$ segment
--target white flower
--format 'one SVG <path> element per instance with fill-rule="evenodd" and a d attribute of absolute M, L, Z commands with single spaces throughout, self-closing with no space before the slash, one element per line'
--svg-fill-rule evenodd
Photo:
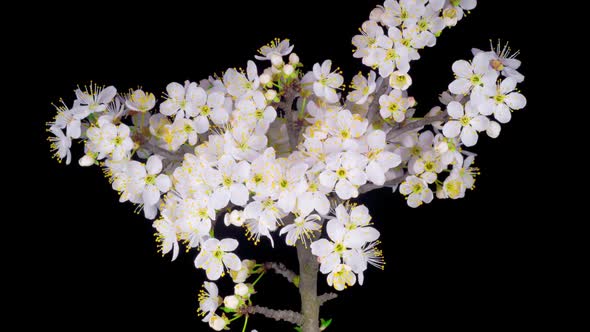
<path fill-rule="evenodd" d="M 361 248 L 367 242 L 375 241 L 379 236 L 379 232 L 375 229 L 371 227 L 359 227 L 355 224 L 353 224 L 355 228 L 346 226 L 340 219 L 344 217 L 349 218 L 349 216 L 345 209 L 334 219 L 328 221 L 326 228 L 330 240 L 323 238 L 312 243 L 310 247 L 314 255 L 318 257 L 321 264 L 320 271 L 325 274 L 332 272 L 341 262 L 342 257 L 348 250 Z"/>
<path fill-rule="evenodd" d="M 333 286 L 336 290 L 341 291 L 345 289 L 349 286 L 353 286 L 356 282 L 356 275 L 352 271 L 351 267 L 345 264 L 338 264 L 327 277 L 327 283 L 331 286 Z"/>
<path fill-rule="evenodd" d="M 340 198 L 344 200 L 359 196 L 358 187 L 366 183 L 367 177 L 364 171 L 367 162 L 367 158 L 359 153 L 349 152 L 335 154 L 329 155 L 326 164 L 326 170 L 320 173 L 319 178 L 321 184 L 329 188 L 334 188 L 336 193 Z"/>
<path fill-rule="evenodd" d="M 290 45 L 289 39 L 282 40 L 278 39 L 275 39 L 268 44 L 264 46 L 258 51 L 262 56 L 255 55 L 256 60 L 269 60 L 270 62 L 272 55 L 281 57 L 289 55 L 292 51 L 295 45 Z"/>
<path fill-rule="evenodd" d="M 229 213 L 224 214 L 224 223 L 226 226 L 233 225 L 237 227 L 241 227 L 243 226 L 246 219 L 245 219 L 243 211 L 238 210 L 234 210 Z"/>
<path fill-rule="evenodd" d="M 240 303 L 240 301 L 238 297 L 234 295 L 229 295 L 231 296 L 226 296 L 224 299 L 224 304 L 227 308 L 235 310 L 237 309 Z"/>
<path fill-rule="evenodd" d="M 390 27 L 400 26 L 402 24 L 410 26 L 415 24 L 418 18 L 422 16 L 425 9 L 424 5 L 425 1 L 407 0 L 386 0 L 384 3 L 384 7 L 385 11 L 381 18 L 384 23 Z"/>
<path fill-rule="evenodd" d="M 230 201 L 234 204 L 240 206 L 245 206 L 249 198 L 249 193 L 244 183 L 248 178 L 250 173 L 250 166 L 248 162 L 241 160 L 238 164 L 230 155 L 224 155 L 219 160 L 217 164 L 217 170 L 211 169 L 207 172 L 205 181 L 214 189 L 211 198 L 215 209 L 219 210 L 227 206 Z"/>
<path fill-rule="evenodd" d="M 369 264 L 379 269 L 383 270 L 385 264 L 382 252 L 376 246 L 381 242 L 377 241 L 373 241 L 366 244 L 359 249 L 353 249 L 346 252 L 343 257 L 345 264 L 351 267 L 352 271 L 358 275 L 357 278 L 360 285 L 363 285 L 364 281 L 364 273 L 367 269 Z"/>
<path fill-rule="evenodd" d="M 69 164 L 71 161 L 71 154 L 70 150 L 71 144 L 71 140 L 69 136 L 64 135 L 63 131 L 55 126 L 50 127 L 50 132 L 55 136 L 47 138 L 51 142 L 50 147 L 53 152 L 54 152 L 54 156 L 60 161 L 66 158 L 66 164 Z"/>
<path fill-rule="evenodd" d="M 242 96 L 250 93 L 257 90 L 260 85 L 260 82 L 258 74 L 256 64 L 252 61 L 248 61 L 247 66 L 246 76 L 242 73 L 239 72 L 234 69 L 228 69 L 225 73 L 223 77 L 223 81 L 227 89 L 227 92 L 234 97 L 238 98 Z"/>
<path fill-rule="evenodd" d="M 162 162 L 159 156 L 153 155 L 147 161 L 145 165 L 136 161 L 129 161 L 127 168 L 129 176 L 129 182 L 126 189 L 133 195 L 141 196 L 143 203 L 146 207 L 155 206 L 159 201 L 160 197 L 160 193 L 165 193 L 171 188 L 171 182 L 168 176 L 164 174 L 159 174 L 162 170 Z"/>
<path fill-rule="evenodd" d="M 256 262 L 255 261 L 244 259 L 246 260 L 242 260 L 240 269 L 236 271 L 237 270 L 230 270 L 229 273 L 231 277 L 233 282 L 239 284 L 245 282 L 246 280 L 251 274 L 256 264 Z M 235 293 L 239 295 L 237 291 Z"/>
<path fill-rule="evenodd" d="M 230 253 L 238 247 L 238 241 L 234 239 L 224 239 L 220 241 L 214 238 L 210 238 L 203 243 L 201 250 L 194 263 L 196 267 L 205 269 L 208 280 L 218 280 L 224 273 L 224 268 L 230 270 L 236 271 L 241 269 L 241 262 L 237 255 Z"/>
<path fill-rule="evenodd" d="M 456 199 L 463 198 L 465 195 L 466 187 L 464 183 L 460 177 L 454 174 L 452 174 L 447 177 L 443 183 L 441 195 L 437 191 L 437 197 L 442 198 L 447 198 Z"/>
<path fill-rule="evenodd" d="M 228 323 L 228 322 L 227 318 L 216 315 L 214 315 L 209 319 L 209 324 L 212 329 L 216 331 L 221 331 L 225 329 Z"/>
<path fill-rule="evenodd" d="M 72 138 L 76 139 L 80 137 L 81 133 L 81 120 L 87 117 L 89 112 L 79 105 L 79 101 L 76 101 L 71 109 L 64 104 L 60 106 L 55 106 L 58 112 L 55 118 L 52 126 L 54 126 L 60 129 L 66 129 L 66 136 Z"/>
<path fill-rule="evenodd" d="M 443 134 L 447 137 L 452 138 L 460 135 L 461 140 L 467 147 L 474 146 L 478 140 L 478 131 L 483 131 L 487 130 L 490 121 L 484 116 L 480 115 L 477 110 L 472 107 L 471 102 L 468 102 L 465 106 L 465 110 L 459 102 L 451 102 L 447 107 L 447 111 L 451 119 L 443 126 Z"/>
<path fill-rule="evenodd" d="M 277 205 L 283 212 L 287 213 L 291 212 L 295 208 L 297 195 L 304 193 L 308 187 L 305 177 L 305 173 L 309 167 L 304 163 L 296 163 L 291 165 L 287 164 L 280 168 L 280 172 L 276 180 L 278 187 L 278 198 Z"/>
<path fill-rule="evenodd" d="M 291 224 L 284 226 L 281 230 L 279 234 L 280 235 L 287 233 L 286 237 L 286 241 L 287 245 L 295 246 L 298 239 L 307 247 L 307 241 L 311 239 L 314 235 L 314 232 L 321 230 L 321 225 L 316 222 L 321 220 L 320 216 L 316 214 L 312 214 L 305 217 L 303 216 L 297 216 Z"/>
<path fill-rule="evenodd" d="M 318 212 L 319 214 L 324 215 L 328 214 L 330 206 L 330 202 L 327 196 L 331 191 L 333 189 L 322 186 L 316 175 L 308 181 L 309 187 L 308 185 L 307 191 L 297 196 L 297 210 L 304 216 L 308 215 L 314 210 Z"/>
<path fill-rule="evenodd" d="M 399 123 L 405 121 L 406 112 L 410 105 L 408 98 L 404 98 L 402 91 L 398 89 L 394 89 L 388 94 L 384 94 L 379 98 L 380 110 L 380 114 L 383 119 L 389 119 Z"/>
<path fill-rule="evenodd" d="M 511 50 L 507 42 L 502 48 L 500 40 L 495 48 L 491 44 L 491 51 L 487 52 L 491 58 L 490 64 L 492 68 L 502 73 L 505 77 L 514 79 L 518 83 L 524 82 L 524 76 L 516 70 L 521 66 L 521 61 L 515 58 L 520 54 L 519 50 L 511 54 Z M 485 51 L 474 48 L 472 52 L 474 56 Z"/>
<path fill-rule="evenodd" d="M 237 283 L 234 287 L 234 292 L 235 294 L 244 298 L 245 298 L 249 297 L 250 293 L 250 287 L 243 283 Z"/>
<path fill-rule="evenodd" d="M 367 78 L 360 73 L 353 78 L 351 87 L 355 90 L 348 93 L 347 99 L 352 102 L 358 104 L 363 104 L 367 101 L 369 96 L 375 91 L 376 87 L 376 75 L 372 70 Z"/>
<path fill-rule="evenodd" d="M 385 174 L 388 170 L 401 164 L 401 157 L 394 153 L 386 150 L 386 133 L 380 130 L 376 130 L 367 135 L 367 142 L 368 150 L 366 155 L 368 160 L 368 163 L 365 170 L 368 180 L 378 185 L 383 185 L 385 182 Z"/>
<path fill-rule="evenodd" d="M 428 186 L 425 180 L 418 177 L 412 175 L 407 177 L 405 181 L 400 185 L 400 193 L 407 196 L 407 203 L 409 207 L 415 208 L 425 203 L 429 203 L 433 200 L 433 195 L 432 191 Z"/>
<path fill-rule="evenodd" d="M 353 36 L 352 43 L 356 48 L 355 53 L 352 55 L 356 58 L 362 58 L 363 65 L 372 66 L 377 64 L 375 51 L 379 49 L 387 48 L 387 46 L 391 44 L 391 40 L 385 35 L 382 27 L 373 20 L 363 22 L 361 29 L 360 28 L 361 35 Z"/>
<path fill-rule="evenodd" d="M 186 81 L 184 86 L 175 82 L 168 84 L 166 88 L 167 92 L 167 98 L 164 102 L 160 104 L 160 112 L 165 115 L 169 116 L 188 117 L 197 114 L 197 103 L 202 89 L 198 87 L 196 83 L 192 82 Z"/>
<path fill-rule="evenodd" d="M 340 139 L 342 148 L 351 150 L 355 150 L 357 146 L 355 139 L 361 137 L 367 129 L 368 125 L 368 120 L 362 117 L 358 114 L 353 114 L 348 110 L 344 109 L 339 111 L 336 115 L 327 120 L 326 123 L 328 130 L 331 135 Z"/>
<path fill-rule="evenodd" d="M 125 104 L 131 110 L 143 113 L 148 111 L 155 107 L 156 101 L 155 96 L 151 93 L 145 93 L 143 90 L 139 89 L 133 92 L 126 101 Z"/>
<path fill-rule="evenodd" d="M 464 60 L 459 60 L 454 63 L 453 64 L 452 68 L 457 78 L 449 86 L 450 93 L 466 95 L 474 88 L 480 88 L 485 85 L 494 84 L 498 77 L 498 73 L 490 67 L 490 56 L 485 53 L 479 53 L 474 58 L 472 64 Z"/>
<path fill-rule="evenodd" d="M 506 78 L 498 85 L 486 85 L 480 90 L 472 94 L 473 103 L 476 104 L 479 111 L 482 115 L 490 115 L 493 113 L 496 120 L 501 123 L 508 123 L 511 119 L 511 110 L 519 110 L 525 107 L 527 102 L 526 98 L 521 94 L 515 91 L 517 81 L 512 78 Z"/>
<path fill-rule="evenodd" d="M 439 155 L 433 150 L 430 150 L 423 153 L 412 165 L 411 173 L 419 176 L 423 179 L 430 184 L 434 183 L 437 179 L 438 173 L 443 172 L 443 166 L 441 163 Z"/>
<path fill-rule="evenodd" d="M 130 130 L 128 126 L 124 124 L 114 125 L 108 116 L 101 116 L 97 122 L 98 126 L 91 126 L 87 131 L 87 135 L 90 140 L 90 146 L 91 151 L 98 153 L 98 160 L 104 159 L 105 157 L 110 156 L 115 161 L 119 161 L 127 157 L 128 153 L 132 150 L 134 144 L 130 136 Z"/>
<path fill-rule="evenodd" d="M 283 214 L 277 206 L 274 199 L 255 196 L 253 201 L 246 206 L 244 210 L 244 214 L 247 219 L 246 226 L 249 234 L 249 238 L 256 243 L 259 242 L 260 236 L 267 236 L 271 242 L 271 245 L 274 246 L 274 241 L 269 233 L 277 229 L 279 221 Z"/>
<path fill-rule="evenodd" d="M 103 89 L 98 87 L 95 85 L 91 85 L 87 90 L 83 91 L 80 88 L 75 91 L 76 96 L 81 108 L 85 111 L 89 113 L 97 113 L 105 111 L 107 107 L 107 104 L 111 102 L 117 93 L 115 87 L 111 86 L 107 87 Z"/>
<path fill-rule="evenodd" d="M 222 299 L 219 295 L 218 287 L 215 283 L 207 281 L 203 283 L 203 289 L 201 289 L 198 296 L 199 306 L 198 311 L 201 315 L 205 316 L 202 321 L 204 322 L 208 322 L 214 314 L 217 309 L 222 302 Z"/>
<path fill-rule="evenodd" d="M 249 123 L 253 123 L 254 125 L 259 127 L 265 132 L 269 127 L 272 122 L 276 119 L 277 115 L 275 108 L 267 104 L 267 100 L 262 92 L 258 91 L 253 93 L 251 98 L 245 98 L 238 102 L 236 109 L 241 115 L 239 119 L 242 120 L 242 118 Z M 273 89 L 268 91 L 274 91 Z"/>
<path fill-rule="evenodd" d="M 336 89 L 339 89 L 343 82 L 343 77 L 336 72 L 332 72 L 331 69 L 332 64 L 331 60 L 325 60 L 321 66 L 317 62 L 313 67 L 313 90 L 316 96 L 320 97 L 325 98 L 328 103 L 336 103 L 339 98 Z"/>
<path fill-rule="evenodd" d="M 244 126 L 239 126 L 233 128 L 225 133 L 225 137 L 229 153 L 237 160 L 244 160 L 251 161 L 256 158 L 267 145 L 268 138 L 264 135 L 251 132 L 250 129 Z"/>
<path fill-rule="evenodd" d="M 179 249 L 177 230 L 176 226 L 170 218 L 163 217 L 157 220 L 153 223 L 153 227 L 157 230 L 158 234 L 157 239 L 161 244 L 162 255 L 164 255 L 171 251 L 173 252 L 172 257 L 173 262 L 178 256 L 180 247 Z M 164 214 L 164 212 L 161 213 Z"/>
<path fill-rule="evenodd" d="M 412 80 L 409 74 L 401 72 L 402 71 L 396 71 L 391 74 L 389 81 L 390 86 L 395 89 L 398 89 L 403 91 L 407 90 L 412 83 Z"/>
<path fill-rule="evenodd" d="M 490 121 L 488 128 L 486 131 L 486 133 L 489 137 L 493 138 L 497 138 L 499 135 L 501 131 L 501 127 L 499 123 L 495 121 Z"/>
<path fill-rule="evenodd" d="M 440 33 L 444 29 L 445 25 L 444 20 L 440 16 L 440 12 L 433 10 L 430 8 L 426 8 L 424 14 L 417 22 L 415 27 L 420 31 L 419 37 L 422 41 L 422 43 L 429 47 L 433 47 L 436 42 L 436 35 Z"/>

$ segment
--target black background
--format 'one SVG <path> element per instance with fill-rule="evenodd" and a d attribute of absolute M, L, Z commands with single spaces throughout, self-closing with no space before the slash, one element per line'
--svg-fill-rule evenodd
<path fill-rule="evenodd" d="M 210 330 L 196 315 L 198 291 L 205 274 L 192 266 L 196 252 L 184 253 L 174 262 L 157 254 L 152 228 L 142 216 L 133 213 L 134 206 L 120 203 L 98 168 L 82 169 L 76 163 L 81 147 L 73 149 L 78 153 L 69 167 L 51 160 L 44 125 L 55 114 L 50 104 L 62 97 L 70 104 L 77 84 L 84 85 L 91 81 L 116 87 L 121 91 L 140 86 L 160 97 L 168 82 L 200 79 L 230 67 L 243 67 L 262 45 L 275 37 L 290 38 L 306 68 L 329 57 L 343 70 L 347 79 L 364 67 L 352 56 L 350 40 L 378 1 L 327 1 L 259 1 L 239 4 L 217 1 L 195 9 L 176 4 L 127 8 L 104 4 L 76 8 L 75 14 L 68 14 L 63 7 L 37 8 L 43 17 L 28 20 L 35 28 L 30 32 L 20 32 L 22 56 L 31 56 L 35 59 L 20 67 L 32 91 L 22 98 L 35 116 L 24 121 L 32 134 L 23 138 L 32 149 L 23 149 L 35 171 L 13 178 L 23 192 L 17 192 L 19 216 L 14 237 L 27 239 L 18 250 L 26 255 L 16 306 L 34 314 L 34 319 L 21 320 L 22 327 L 38 324 L 74 331 L 89 326 L 106 329 L 118 327 L 153 330 L 162 328 L 201 331 Z M 529 101 L 525 110 L 517 111 L 498 139 L 482 138 L 475 151 L 481 154 L 476 161 L 481 170 L 475 189 L 460 201 L 436 201 L 418 209 L 409 209 L 400 195 L 384 190 L 372 192 L 359 200 L 368 206 L 381 233 L 387 263 L 385 271 L 368 270 L 364 285 L 348 289 L 322 309 L 322 317 L 335 319 L 331 331 L 350 329 L 406 331 L 447 328 L 472 331 L 487 328 L 523 328 L 552 319 L 542 313 L 552 292 L 546 275 L 551 266 L 554 237 L 547 237 L 547 226 L 532 212 L 545 210 L 544 199 L 549 194 L 542 179 L 546 174 L 547 148 L 534 133 L 545 126 L 548 107 L 541 95 L 543 51 L 535 39 L 535 11 L 516 6 L 514 1 L 484 1 L 456 27 L 445 31 L 435 47 L 421 51 L 422 59 L 411 64 L 414 84 L 409 91 L 426 111 L 437 104 L 437 96 L 452 79 L 451 63 L 458 59 L 470 59 L 470 47 L 487 48 L 490 39 L 505 38 L 520 50 L 526 82 L 520 86 Z M 298 308 L 298 292 L 281 278 L 270 275 L 261 281 L 255 303 L 276 308 Z M 281 246 L 272 252 L 266 242 L 255 249 L 245 242 L 238 250 L 240 256 L 282 261 L 295 269 L 295 250 Z M 260 331 L 290 331 L 290 326 L 255 317 L 249 326 Z M 320 276 L 320 289 L 328 290 L 324 277 Z M 238 322 L 232 330 L 241 330 Z"/>

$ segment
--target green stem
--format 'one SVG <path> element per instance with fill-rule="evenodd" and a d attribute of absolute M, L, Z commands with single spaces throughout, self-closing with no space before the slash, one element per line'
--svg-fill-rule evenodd
<path fill-rule="evenodd" d="M 247 325 L 248 323 L 249 315 L 244 316 L 246 317 L 244 323 L 243 327 L 242 332 L 245 332 L 246 330 Z"/>
<path fill-rule="evenodd" d="M 255 286 L 257 283 L 262 277 L 265 273 L 266 272 L 262 272 L 258 278 L 254 281 L 252 285 Z"/>

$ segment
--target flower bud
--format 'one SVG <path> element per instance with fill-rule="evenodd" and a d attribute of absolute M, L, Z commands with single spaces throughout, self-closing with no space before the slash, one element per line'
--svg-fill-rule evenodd
<path fill-rule="evenodd" d="M 271 89 L 270 89 L 266 91 L 265 96 L 267 100 L 271 101 L 275 99 L 277 95 L 277 92 L 275 90 Z"/>
<path fill-rule="evenodd" d="M 239 227 L 243 226 L 244 222 L 244 219 L 243 212 L 238 210 L 235 210 L 230 213 L 226 213 L 224 217 L 224 223 L 226 226 L 233 225 Z"/>
<path fill-rule="evenodd" d="M 279 67 L 284 64 L 284 62 L 282 56 L 274 54 L 271 57 L 271 62 L 274 67 Z"/>
<path fill-rule="evenodd" d="M 248 296 L 250 292 L 249 288 L 246 284 L 242 283 L 241 283 L 234 285 L 234 293 L 239 296 L 246 297 Z"/>
<path fill-rule="evenodd" d="M 79 159 L 79 165 L 83 167 L 87 167 L 92 165 L 95 163 L 95 159 L 89 155 L 86 155 Z"/>
<path fill-rule="evenodd" d="M 260 83 L 264 85 L 268 84 L 271 80 L 272 79 L 271 75 L 270 75 L 265 72 L 263 74 L 259 76 Z"/>
<path fill-rule="evenodd" d="M 286 76 L 290 76 L 294 71 L 294 67 L 290 64 L 288 64 L 283 67 L 283 71 Z"/>
<path fill-rule="evenodd" d="M 224 318 L 217 315 L 214 315 L 210 318 L 209 323 L 210 327 L 214 330 L 216 331 L 220 331 L 224 329 L 227 324 L 227 322 Z"/>
<path fill-rule="evenodd" d="M 234 295 L 230 295 L 232 296 L 226 296 L 224 299 L 224 304 L 227 308 L 235 310 L 238 308 L 240 300 Z"/>
<path fill-rule="evenodd" d="M 300 60 L 297 54 L 295 53 L 291 53 L 289 57 L 289 63 L 293 65 L 299 64 Z"/>

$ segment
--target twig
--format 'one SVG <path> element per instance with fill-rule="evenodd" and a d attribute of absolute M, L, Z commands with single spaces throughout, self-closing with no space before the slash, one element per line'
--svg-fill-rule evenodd
<path fill-rule="evenodd" d="M 389 92 L 389 86 L 388 82 L 384 79 L 380 78 L 378 85 L 373 95 L 373 99 L 368 109 L 367 114 L 367 118 L 370 125 L 373 121 L 373 119 L 378 112 L 380 107 L 379 99 L 383 95 Z"/>
<path fill-rule="evenodd" d="M 242 315 L 249 314 L 257 314 L 279 321 L 283 320 L 299 326 L 303 324 L 303 317 L 301 314 L 291 310 L 277 310 L 259 306 L 250 306 L 239 310 Z"/>
<path fill-rule="evenodd" d="M 298 282 L 299 276 L 295 273 L 287 268 L 283 263 L 269 262 L 265 263 L 264 264 L 264 268 L 267 270 L 271 270 L 275 272 L 277 274 L 282 276 L 290 282 L 298 286 Z"/>
<path fill-rule="evenodd" d="M 318 302 L 320 306 L 331 300 L 335 299 L 339 296 L 335 293 L 325 293 L 318 297 Z"/>

